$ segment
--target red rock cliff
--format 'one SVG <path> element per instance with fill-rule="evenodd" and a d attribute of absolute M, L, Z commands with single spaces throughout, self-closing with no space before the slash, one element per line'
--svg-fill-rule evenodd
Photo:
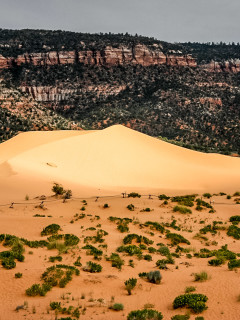
<path fill-rule="evenodd" d="M 45 53 L 28 53 L 20 55 L 16 58 L 0 56 L 0 69 L 10 68 L 13 64 L 20 65 L 25 63 L 29 63 L 35 65 L 45 65 L 68 64 L 72 64 L 76 62 L 92 65 L 104 65 L 109 66 L 129 64 L 139 64 L 145 66 L 167 64 L 165 65 L 180 66 L 187 66 L 196 67 L 197 65 L 196 60 L 190 55 L 180 55 L 174 54 L 166 55 L 162 52 L 160 47 L 157 47 L 151 50 L 146 46 L 141 44 L 131 47 L 122 46 L 118 48 L 114 48 L 109 46 L 102 50 L 84 50 L 76 52 L 74 51 L 59 51 L 61 52 L 52 51 Z"/>

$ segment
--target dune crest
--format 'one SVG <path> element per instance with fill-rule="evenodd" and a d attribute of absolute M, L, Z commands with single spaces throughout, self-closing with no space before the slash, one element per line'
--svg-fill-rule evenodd
<path fill-rule="evenodd" d="M 157 189 L 204 191 L 230 191 L 238 188 L 240 179 L 240 159 L 214 154 L 206 154 L 182 148 L 159 140 L 120 125 L 115 125 L 106 129 L 97 131 L 68 131 L 46 132 L 30 132 L 22 134 L 0 145 L 0 163 L 7 160 L 13 171 L 17 173 L 19 182 L 21 177 L 31 177 L 39 187 L 39 193 L 43 192 L 41 185 L 55 181 L 69 185 L 90 187 L 100 189 L 114 189 L 118 190 L 140 188 L 148 190 Z M 22 188 L 27 190 L 29 186 L 27 182 Z M 11 181 L 10 185 L 15 182 L 12 176 Z"/>

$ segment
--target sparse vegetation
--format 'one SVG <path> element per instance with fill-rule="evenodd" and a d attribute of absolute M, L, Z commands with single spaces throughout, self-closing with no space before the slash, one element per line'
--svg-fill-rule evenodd
<path fill-rule="evenodd" d="M 137 279 L 135 278 L 130 278 L 124 282 L 125 286 L 126 289 L 129 295 L 133 294 L 132 293 L 132 291 L 135 287 L 137 283 Z"/>
<path fill-rule="evenodd" d="M 208 299 L 205 295 L 201 294 L 183 294 L 185 295 L 181 295 L 176 298 L 175 299 L 173 303 L 173 308 L 175 309 L 185 307 L 190 308 L 193 312 L 197 313 L 201 313 L 203 311 L 207 309 L 206 303 Z"/>

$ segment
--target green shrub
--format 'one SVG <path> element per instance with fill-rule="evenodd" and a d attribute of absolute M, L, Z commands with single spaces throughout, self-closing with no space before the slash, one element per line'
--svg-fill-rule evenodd
<path fill-rule="evenodd" d="M 151 212 L 151 209 L 147 207 L 147 208 L 142 209 L 141 212 Z"/>
<path fill-rule="evenodd" d="M 144 254 L 143 259 L 147 261 L 152 261 L 152 256 L 148 254 L 146 255 L 145 256 Z"/>
<path fill-rule="evenodd" d="M 117 229 L 122 233 L 130 231 L 129 230 L 128 224 L 126 222 L 122 222 L 118 224 Z"/>
<path fill-rule="evenodd" d="M 164 226 L 163 226 L 157 222 L 156 222 L 149 221 L 145 222 L 144 226 L 148 226 L 152 229 L 159 231 L 162 233 L 164 233 L 165 229 Z"/>
<path fill-rule="evenodd" d="M 162 246 L 156 251 L 158 252 L 163 256 L 169 256 L 170 255 L 170 251 L 168 247 L 164 246 Z"/>
<path fill-rule="evenodd" d="M 240 239 L 240 228 L 234 225 L 230 225 L 232 226 L 229 226 L 227 233 L 228 236 L 232 236 L 234 238 L 238 240 Z"/>
<path fill-rule="evenodd" d="M 236 216 L 231 216 L 229 220 L 231 222 L 237 224 L 240 222 L 240 216 L 238 215 L 234 215 Z"/>
<path fill-rule="evenodd" d="M 109 208 L 109 206 L 106 202 L 103 206 L 103 208 Z"/>
<path fill-rule="evenodd" d="M 59 184 L 58 183 L 54 183 L 53 188 L 52 186 L 52 190 L 55 194 L 56 195 L 63 195 L 65 191 L 63 187 Z"/>
<path fill-rule="evenodd" d="M 152 271 L 148 273 L 143 272 L 145 273 L 139 273 L 139 277 L 147 279 L 150 283 L 159 284 L 160 284 L 162 277 L 159 271 Z"/>
<path fill-rule="evenodd" d="M 133 240 L 136 240 L 137 243 L 143 243 L 149 245 L 153 244 L 153 241 L 144 236 L 139 235 L 135 234 L 130 234 L 126 236 L 125 236 L 123 240 L 123 243 L 126 244 L 131 244 Z"/>
<path fill-rule="evenodd" d="M 162 320 L 163 318 L 162 313 L 155 310 L 149 309 L 142 309 L 144 310 L 140 310 L 132 311 L 128 314 L 127 319 L 128 320 Z"/>
<path fill-rule="evenodd" d="M 170 233 L 167 233 L 166 238 L 171 240 L 171 244 L 174 245 L 176 245 L 180 243 L 185 243 L 189 245 L 190 245 L 190 242 L 182 236 L 180 234 L 172 233 L 168 232 Z"/>
<path fill-rule="evenodd" d="M 137 279 L 135 278 L 130 278 L 124 282 L 125 286 L 126 289 L 129 295 L 131 295 L 132 291 L 135 287 L 137 283 Z"/>
<path fill-rule="evenodd" d="M 16 273 L 15 274 L 15 278 L 21 278 L 22 277 L 22 273 L 18 273 L 20 272 Z"/>
<path fill-rule="evenodd" d="M 191 209 L 188 208 L 184 206 L 180 206 L 178 205 L 174 207 L 173 210 L 175 212 L 179 212 L 183 214 L 192 213 Z"/>
<path fill-rule="evenodd" d="M 190 293 L 196 291 L 196 287 L 192 286 L 187 287 L 185 289 L 185 293 Z"/>
<path fill-rule="evenodd" d="M 66 200 L 71 198 L 72 196 L 72 191 L 68 189 L 69 190 L 64 191 L 64 196 L 62 197 Z"/>
<path fill-rule="evenodd" d="M 208 261 L 208 264 L 212 266 L 218 266 L 224 264 L 224 259 L 217 258 L 219 259 L 212 259 Z"/>
<path fill-rule="evenodd" d="M 61 262 L 62 261 L 62 257 L 60 256 L 50 256 L 49 259 L 50 262 L 55 262 L 56 261 Z"/>
<path fill-rule="evenodd" d="M 47 284 L 44 283 L 42 286 L 39 284 L 33 284 L 30 288 L 26 290 L 26 295 L 31 296 L 35 296 L 39 295 L 41 296 L 45 296 L 47 292 L 51 290 L 51 285 Z"/>
<path fill-rule="evenodd" d="M 240 196 L 240 191 L 238 191 L 234 193 L 233 196 L 236 197 L 236 196 Z"/>
<path fill-rule="evenodd" d="M 99 259 L 102 256 L 103 252 L 104 251 L 100 250 L 93 246 L 88 244 L 89 245 L 87 245 L 81 248 L 84 249 L 88 250 L 87 253 L 87 254 L 92 255 L 93 255 L 95 259 Z"/>
<path fill-rule="evenodd" d="M 128 194 L 128 197 L 130 197 L 137 198 L 135 197 L 140 198 L 141 196 L 141 195 L 135 192 L 132 192 Z"/>
<path fill-rule="evenodd" d="M 77 259 L 74 263 L 74 265 L 80 267 L 82 266 L 81 261 L 80 263 L 81 258 L 79 255 Z"/>
<path fill-rule="evenodd" d="M 74 246 L 78 244 L 80 240 L 79 239 L 78 237 L 72 234 L 65 234 L 64 237 L 64 242 L 66 246 Z"/>
<path fill-rule="evenodd" d="M 138 247 L 135 245 L 130 245 L 126 246 L 121 246 L 117 248 L 117 251 L 120 252 L 124 252 L 131 256 L 136 255 L 142 255 L 142 250 Z"/>
<path fill-rule="evenodd" d="M 203 197 L 208 198 L 208 199 L 212 197 L 213 196 L 209 193 L 205 193 L 204 192 Z"/>
<path fill-rule="evenodd" d="M 240 258 L 239 260 L 235 259 L 234 260 L 230 260 L 228 264 L 228 269 L 231 270 L 235 269 L 236 268 L 240 268 Z"/>
<path fill-rule="evenodd" d="M 58 233 L 59 230 L 61 230 L 61 227 L 57 224 L 53 224 L 49 225 L 42 230 L 41 235 L 42 236 L 50 235 L 54 235 Z"/>
<path fill-rule="evenodd" d="M 232 198 L 231 195 L 226 195 L 228 196 L 225 198 L 230 199 Z"/>
<path fill-rule="evenodd" d="M 133 204 L 129 204 L 127 207 L 128 210 L 133 211 L 134 211 L 135 207 Z"/>
<path fill-rule="evenodd" d="M 170 198 L 171 197 L 164 195 L 166 194 L 162 194 L 158 196 L 159 200 L 169 200 Z"/>
<path fill-rule="evenodd" d="M 102 266 L 99 264 L 89 261 L 88 263 L 87 261 L 87 265 L 82 269 L 85 271 L 92 273 L 98 273 L 102 271 Z"/>
<path fill-rule="evenodd" d="M 190 308 L 193 312 L 197 313 L 201 313 L 203 311 L 207 309 L 206 303 L 208 299 L 205 295 L 201 294 L 186 294 L 176 297 L 173 303 L 173 308 L 175 309 L 185 307 Z"/>
<path fill-rule="evenodd" d="M 208 280 L 209 278 L 208 274 L 204 271 L 199 273 L 194 273 L 194 280 L 197 281 L 202 282 Z"/>
<path fill-rule="evenodd" d="M 205 207 L 206 208 L 213 209 L 212 204 L 211 206 L 208 202 L 204 202 L 206 201 L 200 199 L 201 198 L 196 199 L 197 205 L 198 206 Z"/>
<path fill-rule="evenodd" d="M 171 320 L 186 320 L 190 319 L 190 315 L 188 314 L 184 314 L 186 315 L 176 315 L 172 317 L 171 316 Z"/>
<path fill-rule="evenodd" d="M 200 316 L 199 317 L 195 317 L 195 320 L 204 320 L 204 317 Z"/>
<path fill-rule="evenodd" d="M 115 311 L 120 311 L 124 309 L 124 308 L 123 304 L 119 303 L 116 303 L 114 304 L 109 308 Z"/>
<path fill-rule="evenodd" d="M 12 259 L 14 258 L 6 258 L 2 260 L 2 266 L 6 269 L 12 269 L 16 267 L 16 262 Z"/>
<path fill-rule="evenodd" d="M 112 253 L 110 257 L 105 260 L 113 262 L 112 263 L 112 267 L 116 267 L 117 269 L 121 270 L 123 265 L 124 265 L 124 259 L 123 261 L 117 253 Z"/>

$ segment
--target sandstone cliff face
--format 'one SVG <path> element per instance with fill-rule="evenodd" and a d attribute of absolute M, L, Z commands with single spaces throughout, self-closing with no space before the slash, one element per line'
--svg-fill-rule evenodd
<path fill-rule="evenodd" d="M 167 64 L 165 65 L 180 66 L 185 66 L 196 67 L 197 65 L 196 60 L 190 55 L 183 56 L 174 54 L 166 55 L 163 53 L 159 47 L 152 50 L 147 47 L 147 46 L 139 44 L 130 48 L 128 47 L 122 46 L 118 48 L 114 48 L 109 46 L 102 50 L 84 50 L 76 52 L 77 51 L 59 51 L 61 52 L 52 51 L 45 53 L 28 53 L 20 55 L 16 58 L 0 56 L 0 69 L 8 68 L 14 65 L 28 64 L 32 64 L 36 66 L 46 65 L 67 64 L 74 64 L 76 61 L 88 65 L 104 65 L 109 66 L 129 64 L 139 64 L 145 66 Z"/>
<path fill-rule="evenodd" d="M 225 72 L 236 73 L 240 72 L 240 59 L 234 59 L 236 60 L 231 60 L 222 62 L 218 62 L 212 61 L 209 63 L 202 66 L 203 69 L 210 72 Z"/>
<path fill-rule="evenodd" d="M 30 87 L 25 86 L 21 87 L 22 91 L 27 93 L 31 95 L 36 101 L 42 102 L 46 102 L 53 101 L 58 102 L 66 100 L 68 100 L 69 96 L 76 90 L 57 88 L 58 87 L 38 86 L 32 86 Z"/>

